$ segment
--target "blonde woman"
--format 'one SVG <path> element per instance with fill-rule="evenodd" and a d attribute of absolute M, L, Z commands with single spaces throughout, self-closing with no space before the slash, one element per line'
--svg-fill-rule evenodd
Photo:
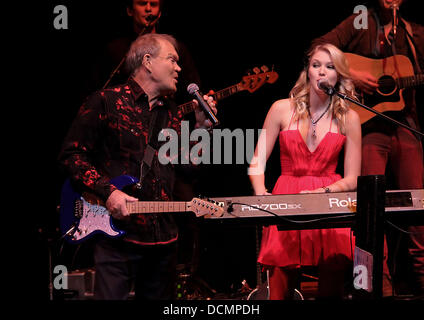
<path fill-rule="evenodd" d="M 249 169 L 249 175 L 255 195 L 267 195 L 264 172 L 265 164 L 278 138 L 280 147 L 281 173 L 271 194 L 286 194 L 351 191 L 356 189 L 357 178 L 361 168 L 361 129 L 359 117 L 349 106 L 347 102 L 336 96 L 329 96 L 318 87 L 319 81 L 326 81 L 338 91 L 354 96 L 355 90 L 343 52 L 330 44 L 322 44 L 313 48 L 308 55 L 308 61 L 290 94 L 290 98 L 276 101 L 271 107 L 264 122 L 263 131 L 259 139 L 254 158 Z M 301 266 L 319 266 L 319 296 L 324 297 L 340 297 L 343 293 L 343 277 L 352 259 L 352 240 L 350 228 L 304 230 L 298 231 L 279 231 L 276 226 L 263 227 L 261 247 L 258 262 L 270 270 L 270 299 L 287 299 L 291 297 L 296 284 L 296 274 Z M 339 155 L 344 146 L 344 177 L 335 172 L 338 163 Z"/>

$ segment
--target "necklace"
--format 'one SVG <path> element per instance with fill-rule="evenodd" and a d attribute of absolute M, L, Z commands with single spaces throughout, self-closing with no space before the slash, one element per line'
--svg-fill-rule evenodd
<path fill-rule="evenodd" d="M 311 115 L 309 107 L 308 108 L 308 113 L 311 120 L 312 126 L 313 127 L 312 138 L 316 139 L 316 125 L 327 112 L 328 111 L 331 104 L 331 99 L 330 97 L 330 101 L 327 107 L 323 113 L 315 120 L 313 120 Z"/>

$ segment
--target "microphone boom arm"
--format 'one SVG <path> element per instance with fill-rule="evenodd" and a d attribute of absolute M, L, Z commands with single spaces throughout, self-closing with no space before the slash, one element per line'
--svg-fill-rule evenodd
<path fill-rule="evenodd" d="M 389 121 L 405 128 L 416 134 L 421 135 L 419 136 L 424 136 L 422 132 L 418 131 L 413 128 L 398 121 L 372 108 L 367 106 L 352 98 L 346 94 L 343 94 L 337 91 L 333 88 L 332 90 L 334 95 L 335 94 L 345 100 L 347 100 L 371 112 Z"/>
<path fill-rule="evenodd" d="M 102 89 L 105 89 L 109 84 L 115 75 L 121 68 L 127 57 L 128 53 L 128 51 L 127 51 L 114 70 L 110 74 L 108 79 L 103 86 Z M 157 22 L 160 16 L 160 15 L 156 17 L 152 15 L 153 16 L 149 16 L 150 18 L 148 24 L 142 29 L 138 35 L 139 36 L 144 35 L 149 29 L 152 26 Z"/>

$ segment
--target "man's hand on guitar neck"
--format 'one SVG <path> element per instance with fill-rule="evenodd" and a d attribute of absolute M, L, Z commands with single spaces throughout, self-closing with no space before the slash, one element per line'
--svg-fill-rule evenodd
<path fill-rule="evenodd" d="M 367 71 L 361 71 L 353 69 L 349 69 L 356 88 L 364 92 L 365 93 L 370 95 L 374 93 L 374 92 L 378 87 L 378 81 L 372 74 Z"/>
<path fill-rule="evenodd" d="M 119 190 L 114 190 L 110 195 L 106 202 L 106 207 L 109 212 L 114 218 L 121 219 L 129 215 L 129 213 L 126 205 L 128 201 L 129 202 L 133 202 L 138 201 L 138 199 L 134 197 L 130 196 L 123 192 Z"/>

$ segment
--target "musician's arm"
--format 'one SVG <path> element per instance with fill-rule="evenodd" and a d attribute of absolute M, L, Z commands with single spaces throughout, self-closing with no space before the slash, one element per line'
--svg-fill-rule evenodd
<path fill-rule="evenodd" d="M 65 140 L 59 157 L 59 161 L 70 177 L 73 181 L 83 186 L 94 193 L 105 201 L 107 210 L 115 217 L 118 218 L 128 215 L 128 211 L 126 206 L 126 202 L 137 201 L 138 199 L 130 196 L 119 190 L 109 182 L 110 178 L 101 174 L 94 164 L 92 157 L 95 152 L 97 142 L 104 138 L 104 132 L 102 128 L 107 120 L 107 115 L 104 109 L 104 105 L 103 98 L 97 93 L 92 94 L 94 95 L 89 96 L 80 109 L 76 118 L 73 122 Z"/>
<path fill-rule="evenodd" d="M 104 108 L 103 99 L 97 92 L 88 97 L 81 107 L 66 136 L 58 159 L 61 166 L 66 172 L 69 177 L 81 187 L 86 188 L 105 200 L 109 197 L 112 192 L 117 188 L 109 183 L 110 178 L 101 174 L 95 165 L 92 158 L 95 151 L 97 142 L 101 140 L 103 122 L 105 122 L 107 118 Z"/>
<path fill-rule="evenodd" d="M 330 43 L 334 45 L 340 49 L 340 50 L 344 51 L 350 43 L 358 31 L 354 27 L 354 21 L 356 17 L 356 13 L 347 18 L 329 32 L 313 40 L 311 44 L 311 49 L 317 45 L 321 44 Z"/>
<path fill-rule="evenodd" d="M 265 187 L 265 171 L 266 163 L 273 149 L 278 136 L 286 117 L 290 110 L 290 103 L 288 99 L 277 101 L 272 105 L 266 117 L 255 151 L 254 155 L 249 166 L 248 173 L 255 195 L 263 195 L 270 194 Z"/>
<path fill-rule="evenodd" d="M 328 186 L 331 192 L 340 192 L 356 190 L 357 184 L 357 178 L 361 172 L 361 126 L 358 114 L 353 110 L 349 110 L 346 116 L 345 132 L 346 136 L 344 160 L 344 177 L 340 180 Z"/>

